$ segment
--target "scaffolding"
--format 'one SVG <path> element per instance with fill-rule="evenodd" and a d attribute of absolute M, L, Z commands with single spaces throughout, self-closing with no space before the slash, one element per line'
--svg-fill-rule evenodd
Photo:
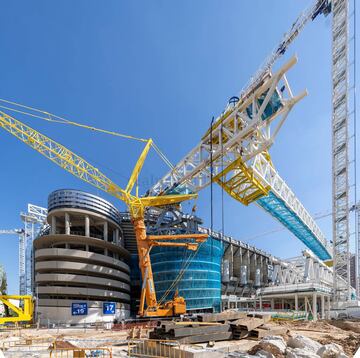
<path fill-rule="evenodd" d="M 349 163 L 348 145 L 349 141 L 348 128 L 348 118 L 349 114 L 348 107 L 348 77 L 349 55 L 349 30 L 348 19 L 349 5 L 348 0 L 333 0 L 332 5 L 333 20 L 332 21 L 332 195 L 333 217 L 333 247 L 334 269 L 333 288 L 334 286 L 334 300 L 338 301 L 350 299 L 350 271 L 349 238 Z M 346 288 L 340 287 L 338 284 L 337 274 L 347 282 Z"/>
<path fill-rule="evenodd" d="M 19 234 L 19 289 L 20 295 L 31 295 L 33 292 L 33 242 L 46 222 L 47 213 L 47 209 L 32 204 L 28 204 L 28 209 L 27 213 L 21 212 L 20 217 L 24 224 L 24 229 L 23 233 Z"/>

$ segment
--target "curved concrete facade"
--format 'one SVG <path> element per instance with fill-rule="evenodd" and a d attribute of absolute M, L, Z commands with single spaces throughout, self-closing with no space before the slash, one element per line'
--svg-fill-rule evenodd
<path fill-rule="evenodd" d="M 130 314 L 130 282 L 129 253 L 123 246 L 123 237 L 120 225 L 120 214 L 112 204 L 91 194 L 80 191 L 66 189 L 53 192 L 49 196 L 48 218 L 49 228 L 45 233 L 34 241 L 35 275 L 35 293 L 37 300 L 37 311 L 38 319 L 43 322 L 74 324 L 79 323 L 110 322 L 116 318 L 120 319 L 127 318 Z"/>

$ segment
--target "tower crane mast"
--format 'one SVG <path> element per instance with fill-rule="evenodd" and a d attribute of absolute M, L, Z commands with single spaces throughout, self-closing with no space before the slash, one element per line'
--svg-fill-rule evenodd
<path fill-rule="evenodd" d="M 26 237 L 25 230 L 23 229 L 3 229 L 1 230 L 0 231 L 0 235 L 17 235 L 19 241 L 18 245 L 19 245 L 18 249 L 19 261 L 19 288 L 20 294 L 24 294 L 25 280 L 25 245 Z"/>

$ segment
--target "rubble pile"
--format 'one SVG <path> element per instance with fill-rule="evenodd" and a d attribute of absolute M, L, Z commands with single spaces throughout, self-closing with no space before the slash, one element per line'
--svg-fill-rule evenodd
<path fill-rule="evenodd" d="M 349 358 L 349 356 L 345 354 L 341 346 L 333 343 L 324 345 L 309 338 L 301 335 L 296 335 L 287 337 L 287 340 L 280 336 L 269 336 L 265 337 L 247 353 L 237 352 L 232 352 L 225 357 L 234 358 L 249 358 L 253 357 L 262 358 Z"/>

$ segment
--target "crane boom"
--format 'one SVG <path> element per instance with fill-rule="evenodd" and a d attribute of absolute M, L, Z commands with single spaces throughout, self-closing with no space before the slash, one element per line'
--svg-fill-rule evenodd
<path fill-rule="evenodd" d="M 265 60 L 255 74 L 250 79 L 247 85 L 246 84 L 240 93 L 240 97 L 242 97 L 253 90 L 262 80 L 265 75 L 269 72 L 271 68 L 280 57 L 285 54 L 287 49 L 298 36 L 308 22 L 313 20 L 320 14 L 324 14 L 326 17 L 331 11 L 331 0 L 315 0 L 312 5 L 301 13 L 293 23 L 290 30 L 286 33 L 283 36 L 279 43 Z"/>
<path fill-rule="evenodd" d="M 217 118 L 212 126 L 205 134 L 198 145 L 183 158 L 179 163 L 151 188 L 150 195 L 160 195 L 172 193 L 197 192 L 210 184 L 211 180 L 218 182 L 232 197 L 246 205 L 260 197 L 268 194 L 268 188 L 261 183 L 255 176 L 251 168 L 251 161 L 259 154 L 266 152 L 274 142 L 276 136 L 294 105 L 306 95 L 306 90 L 296 96 L 293 95 L 285 74 L 298 60 L 294 56 L 274 74 L 270 72 L 253 92 L 245 97 L 237 98 L 235 102 L 230 102 L 225 111 Z M 267 153 L 266 157 L 270 160 Z"/>
<path fill-rule="evenodd" d="M 82 158 L 65 147 L 16 119 L 10 116 L 4 112 L 0 111 L 0 126 L 26 144 L 62 168 L 75 176 L 99 189 L 112 194 L 122 200 L 124 200 L 125 192 L 97 169 Z"/>
<path fill-rule="evenodd" d="M 0 235 L 5 234 L 10 235 L 14 234 L 15 235 L 23 234 L 24 232 L 24 230 L 22 229 L 11 229 L 9 230 L 0 230 Z"/>
<path fill-rule="evenodd" d="M 199 244 L 208 238 L 206 234 L 174 236 L 161 237 L 157 241 L 156 236 L 147 237 L 144 219 L 144 212 L 147 207 L 168 205 L 173 204 L 196 197 L 196 194 L 172 195 L 149 197 L 139 197 L 136 189 L 136 195 L 130 194 L 137 180 L 153 141 L 149 139 L 135 166 L 125 190 L 123 189 L 85 160 L 65 147 L 18 120 L 1 111 L 0 112 L 0 126 L 26 144 L 65 170 L 86 182 L 116 197 L 126 203 L 129 209 L 134 227 L 139 258 L 139 265 L 143 280 L 143 286 L 141 294 L 139 313 L 142 316 L 171 316 L 186 313 L 186 306 L 184 298 L 180 297 L 176 294 L 172 301 L 168 301 L 163 305 L 158 304 L 155 290 L 150 257 L 151 248 L 155 246 L 167 246 L 184 247 L 190 250 L 196 250 Z M 44 215 L 43 211 L 33 208 L 36 215 Z M 174 242 L 175 240 L 191 240 L 191 242 Z M 148 308 L 144 309 L 145 300 Z M 164 239 L 171 240 L 164 243 Z"/>
<path fill-rule="evenodd" d="M 153 195 L 160 195 L 164 193 L 185 192 L 197 192 L 214 181 L 220 185 L 230 196 L 246 205 L 254 201 L 278 220 L 315 253 L 319 257 L 324 260 L 331 258 L 331 250 L 325 237 L 315 222 L 294 194 L 279 175 L 273 166 L 267 151 L 273 143 L 274 139 L 292 107 L 305 94 L 293 97 L 290 87 L 285 76 L 287 69 L 291 67 L 291 61 L 283 67 L 283 84 L 278 85 L 280 78 L 271 74 L 271 68 L 278 58 L 284 54 L 289 46 L 297 37 L 308 22 L 315 19 L 319 14 L 330 14 L 332 1 L 328 0 L 316 0 L 306 11 L 302 12 L 274 50 L 240 93 L 239 97 L 233 97 L 223 112 L 210 128 L 197 146 L 176 165 L 174 169 L 169 172 L 148 191 Z M 270 132 L 270 125 L 277 117 L 281 117 L 271 136 Z M 285 89 L 288 93 L 288 99 L 283 98 Z"/>

